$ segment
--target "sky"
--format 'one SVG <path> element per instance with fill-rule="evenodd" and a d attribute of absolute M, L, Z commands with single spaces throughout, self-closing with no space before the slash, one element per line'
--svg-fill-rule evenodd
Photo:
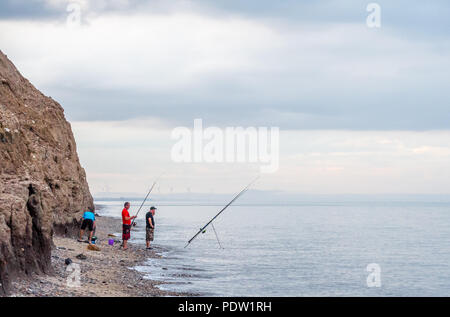
<path fill-rule="evenodd" d="M 249 163 L 176 163 L 171 160 L 170 152 L 175 141 L 170 137 L 173 129 L 180 126 L 192 128 L 194 119 L 201 118 L 205 127 L 280 127 L 279 170 L 263 176 L 254 187 L 261 190 L 316 194 L 450 194 L 450 181 L 448 163 L 450 154 L 449 91 L 450 74 L 450 4 L 446 1 L 377 1 L 381 9 L 381 28 L 369 28 L 366 23 L 368 1 L 330 0 L 317 1 L 269 0 L 126 1 L 7 0 L 0 3 L 0 48 L 37 88 L 61 103 L 74 131 L 81 161 L 86 170 L 91 190 L 96 196 L 105 193 L 143 193 L 157 175 L 166 171 L 160 191 L 167 192 L 235 193 L 258 173 L 259 166 Z M 79 7 L 79 26 L 72 18 Z"/>

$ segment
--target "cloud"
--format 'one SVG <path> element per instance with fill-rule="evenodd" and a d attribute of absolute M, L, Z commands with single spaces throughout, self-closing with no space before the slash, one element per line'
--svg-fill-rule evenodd
<path fill-rule="evenodd" d="M 93 1 L 87 0 L 3 0 L 0 4 L 0 18 L 4 19 L 13 20 L 19 19 L 22 20 L 30 19 L 35 20 L 52 20 L 61 21 L 65 19 L 67 10 L 70 4 L 78 4 L 85 13 L 94 14 L 100 14 L 113 11 L 134 10 L 140 1 L 138 0 L 97 0 Z"/>
<path fill-rule="evenodd" d="M 378 1 L 382 8 L 382 29 L 368 29 L 365 24 L 367 1 L 303 1 L 235 0 L 81 1 L 81 26 L 67 27 L 67 0 L 7 1 L 0 2 L 0 41 L 2 49 L 26 77 L 42 91 L 60 102 L 73 126 L 79 152 L 93 191 L 140 192 L 163 170 L 170 170 L 161 188 L 161 192 L 233 192 L 242 186 L 242 179 L 252 179 L 260 167 L 249 164 L 175 164 L 170 162 L 171 128 L 181 125 L 191 127 L 195 118 L 202 118 L 205 126 L 278 126 L 282 129 L 279 172 L 265 177 L 257 188 L 263 190 L 286 190 L 309 193 L 448 193 L 449 124 L 448 115 L 450 61 L 449 6 L 446 1 L 421 2 L 399 1 Z"/>
<path fill-rule="evenodd" d="M 186 125 L 199 116 L 212 125 L 269 125 L 289 129 L 389 129 L 404 130 L 448 129 L 448 103 L 450 92 L 446 87 L 450 71 L 450 38 L 437 30 L 447 19 L 437 19 L 437 12 L 447 12 L 448 6 L 442 1 L 425 4 L 381 2 L 384 20 L 382 29 L 375 30 L 365 27 L 365 1 L 332 1 L 310 2 L 288 1 L 207 1 L 81 1 L 83 24 L 77 28 L 69 28 L 65 25 L 67 0 L 33 1 L 29 5 L 42 14 L 60 12 L 56 20 L 0 20 L 0 39 L 5 50 L 26 77 L 47 94 L 61 102 L 70 120 L 119 120 L 151 116 L 159 117 L 173 125 Z M 413 28 L 407 32 L 402 32 L 413 17 L 427 25 L 422 30 L 432 35 L 425 39 Z M 20 8 L 26 3 L 18 1 L 1 5 Z"/>
<path fill-rule="evenodd" d="M 275 174 L 264 174 L 257 184 L 255 189 L 274 191 L 287 191 L 310 194 L 412 194 L 416 193 L 429 194 L 448 194 L 450 175 L 447 167 L 450 156 L 450 131 L 413 132 L 409 131 L 379 131 L 305 130 L 303 131 L 282 131 L 280 137 L 280 168 Z M 158 192 L 163 194 L 172 192 L 215 193 L 230 193 L 243 186 L 246 179 L 251 180 L 259 171 L 258 164 L 234 163 L 173 163 L 170 158 L 170 150 L 175 141 L 171 137 L 172 129 L 157 119 L 103 122 L 74 122 L 73 128 L 78 144 L 78 150 L 82 164 L 86 167 L 89 183 L 94 193 L 106 191 L 142 193 L 156 176 L 165 170 L 164 179 Z M 91 137 L 94 130 L 96 138 Z"/>
<path fill-rule="evenodd" d="M 50 19 L 59 20 L 64 19 L 68 3 L 77 3 L 81 5 L 84 16 L 95 16 L 113 12 L 119 12 L 125 15 L 146 12 L 154 14 L 161 13 L 172 13 L 182 11 L 196 12 L 200 14 L 218 17 L 237 16 L 249 19 L 272 19 L 285 21 L 318 24 L 341 24 L 352 23 L 359 24 L 364 22 L 366 15 L 367 0 L 332 0 L 310 1 L 286 0 L 281 1 L 265 0 L 153 0 L 97 0 L 93 1 L 85 0 L 5 0 L 0 2 L 0 18 L 13 19 Z M 424 40 L 437 36 L 448 38 L 450 7 L 447 0 L 435 0 L 431 2 L 420 2 L 405 0 L 392 1 L 388 0 L 375 1 L 382 7 L 382 18 L 384 27 L 397 30 L 402 37 L 415 38 L 419 36 Z"/>

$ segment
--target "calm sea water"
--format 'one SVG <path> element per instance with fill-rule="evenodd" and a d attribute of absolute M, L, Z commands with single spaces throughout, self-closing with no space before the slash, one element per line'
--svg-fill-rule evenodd
<path fill-rule="evenodd" d="M 187 241 L 213 216 L 220 210 L 222 206 L 195 206 L 189 205 L 175 206 L 167 202 L 159 205 L 153 201 L 159 208 L 155 219 L 157 226 L 154 244 L 162 258 L 148 260 L 143 266 L 135 267 L 150 279 L 168 281 L 159 288 L 167 290 L 186 291 L 215 296 L 450 296 L 450 203 L 395 203 L 383 202 L 331 203 L 308 203 L 289 206 L 231 206 L 214 223 L 223 249 L 219 248 L 213 229 L 209 228 L 205 234 L 199 235 L 188 248 L 184 248 Z M 382 287 L 367 287 L 367 268 L 369 263 L 377 263 L 381 269 L 380 278 Z M 120 217 L 123 202 L 112 202 L 96 201 L 105 207 L 99 214 Z M 140 215 L 137 232 L 133 232 L 132 243 L 144 244 L 144 209 Z M 136 212 L 139 202 L 133 202 L 131 212 Z"/>

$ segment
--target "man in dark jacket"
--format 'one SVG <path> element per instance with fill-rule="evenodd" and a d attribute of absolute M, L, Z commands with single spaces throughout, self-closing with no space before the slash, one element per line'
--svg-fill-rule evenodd
<path fill-rule="evenodd" d="M 150 212 L 147 212 L 145 217 L 146 221 L 146 242 L 147 250 L 152 249 L 150 246 L 151 241 L 155 240 L 154 239 L 154 233 L 155 223 L 154 218 L 155 212 L 157 208 L 156 208 L 152 206 L 149 211 Z"/>

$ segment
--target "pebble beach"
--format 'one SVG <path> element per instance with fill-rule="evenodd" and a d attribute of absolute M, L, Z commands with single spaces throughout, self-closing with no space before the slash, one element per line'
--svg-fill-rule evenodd
<path fill-rule="evenodd" d="M 164 282 L 144 278 L 142 273 L 137 272 L 133 267 L 142 263 L 148 258 L 159 258 L 157 245 L 153 250 L 146 250 L 144 245 L 129 244 L 128 250 L 123 250 L 120 246 L 121 236 L 112 237 L 108 236 L 115 232 L 120 232 L 121 224 L 119 220 L 108 217 L 97 217 L 97 228 L 96 235 L 98 239 L 97 245 L 101 251 L 88 250 L 88 244 L 84 242 L 78 242 L 76 237 L 69 237 L 53 236 L 51 272 L 47 274 L 35 274 L 17 279 L 12 284 L 10 296 L 20 297 L 131 297 L 176 296 L 190 296 L 196 294 L 191 294 L 162 291 L 156 287 Z M 74 272 L 69 269 L 66 263 L 66 259 L 79 266 L 79 286 L 74 286 L 70 279 Z M 108 239 L 115 239 L 114 246 L 108 244 Z"/>

